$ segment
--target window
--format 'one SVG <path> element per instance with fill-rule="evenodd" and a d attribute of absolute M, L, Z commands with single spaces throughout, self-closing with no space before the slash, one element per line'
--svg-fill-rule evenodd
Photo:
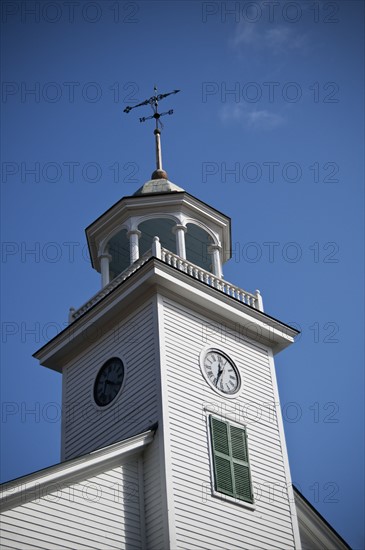
<path fill-rule="evenodd" d="M 246 502 L 253 503 L 253 498 L 247 444 L 247 438 L 245 429 L 236 426 L 220 420 L 212 416 L 209 416 L 210 424 L 212 452 L 214 475 L 214 489 L 218 492 Z"/>

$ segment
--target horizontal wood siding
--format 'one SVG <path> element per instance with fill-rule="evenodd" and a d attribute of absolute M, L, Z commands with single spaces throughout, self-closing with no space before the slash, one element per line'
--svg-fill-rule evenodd
<path fill-rule="evenodd" d="M 42 495 L 35 493 L 35 499 L 2 513 L 0 541 L 2 549 L 30 550 L 34 549 L 55 550 L 79 550 L 95 548 L 99 550 L 125 549 L 132 550 L 141 550 L 140 507 L 138 485 L 138 461 L 131 461 L 122 465 L 69 486 L 60 484 L 50 487 L 50 491 L 43 491 Z"/>
<path fill-rule="evenodd" d="M 65 400 L 63 407 L 63 432 L 64 450 L 63 459 L 73 458 L 144 431 L 157 420 L 155 344 L 155 318 L 153 304 L 149 303 L 130 317 L 121 319 L 116 328 L 91 345 L 87 351 L 64 368 Z M 121 393 L 114 404 L 104 409 L 96 407 L 93 397 L 94 381 L 99 370 L 105 361 L 115 355 L 120 355 L 123 360 L 125 368 L 125 383 Z"/>
<path fill-rule="evenodd" d="M 145 529 L 147 550 L 161 550 L 165 548 L 164 539 L 164 521 L 162 503 L 161 473 L 160 448 L 160 431 L 158 430 L 155 435 L 153 442 L 148 447 L 144 453 L 144 489 L 145 511 Z"/>
<path fill-rule="evenodd" d="M 289 502 L 286 494 L 286 480 L 284 464 L 274 404 L 275 400 L 268 351 L 251 341 L 245 340 L 233 330 L 226 331 L 223 338 L 216 332 L 205 329 L 213 323 L 203 316 L 174 303 L 166 298 L 164 302 L 164 319 L 166 371 L 168 389 L 169 427 L 172 461 L 171 466 L 174 496 L 176 540 L 178 549 L 203 549 L 208 550 L 226 548 L 244 550 L 260 549 L 281 550 L 294 548 L 294 541 Z M 206 406 L 220 416 L 226 415 L 247 426 L 249 457 L 255 497 L 255 510 L 216 497 L 212 496 L 206 413 Z M 208 345 L 225 350 L 235 362 L 241 374 L 243 391 L 236 399 L 225 399 L 213 391 L 202 376 L 199 364 L 200 351 Z"/>

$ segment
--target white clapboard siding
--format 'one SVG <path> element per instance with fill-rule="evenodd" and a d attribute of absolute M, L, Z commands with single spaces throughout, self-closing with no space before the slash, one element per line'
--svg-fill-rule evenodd
<path fill-rule="evenodd" d="M 145 512 L 145 526 L 146 546 L 148 550 L 161 550 L 165 547 L 164 534 L 164 515 L 162 505 L 162 496 L 161 475 L 160 471 L 161 467 L 160 454 L 160 431 L 158 430 L 155 435 L 153 442 L 147 447 L 144 453 L 144 490 Z"/>
<path fill-rule="evenodd" d="M 254 342 L 243 338 L 232 329 L 225 334 L 223 341 L 219 336 L 203 329 L 211 323 L 207 318 L 164 297 L 164 331 L 166 372 L 168 393 L 169 430 L 171 447 L 171 470 L 175 515 L 175 530 L 178 549 L 199 548 L 206 550 L 215 548 L 275 550 L 291 549 L 295 548 L 289 502 L 285 492 L 286 482 L 285 463 L 281 446 L 279 428 L 275 414 L 270 414 L 264 403 L 276 403 L 268 351 Z M 213 411 L 226 411 L 237 421 L 247 426 L 248 444 L 253 485 L 257 490 L 254 510 L 213 496 L 211 492 L 211 481 L 206 414 L 205 407 Z M 229 353 L 239 369 L 242 378 L 243 390 L 236 399 L 225 399 L 213 391 L 202 376 L 199 364 L 200 351 L 208 345 L 219 348 Z M 256 404 L 261 412 L 256 419 L 245 413 L 248 404 Z M 270 495 L 269 488 L 275 484 L 280 487 L 280 491 Z"/>
<path fill-rule="evenodd" d="M 1 549 L 31 550 L 35 549 L 56 550 L 78 550 L 95 548 L 99 550 L 126 549 L 141 550 L 141 533 L 144 527 L 141 523 L 139 493 L 138 461 L 134 460 L 102 473 L 69 485 L 58 485 L 58 490 L 41 495 L 34 494 L 35 499 L 3 512 L 1 524 Z"/>
<path fill-rule="evenodd" d="M 153 304 L 150 302 L 125 319 L 120 319 L 116 327 L 90 346 L 87 351 L 69 363 L 64 369 L 63 438 L 63 459 L 71 459 L 96 449 L 132 436 L 145 430 L 157 421 L 155 342 L 155 314 Z M 120 356 L 125 365 L 125 382 L 121 393 L 110 407 L 100 408 L 95 405 L 93 397 L 94 382 L 98 372 L 105 361 L 114 356 Z"/>

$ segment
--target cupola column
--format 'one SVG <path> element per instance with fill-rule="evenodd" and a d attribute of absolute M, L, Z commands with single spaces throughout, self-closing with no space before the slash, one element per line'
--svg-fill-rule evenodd
<path fill-rule="evenodd" d="M 111 255 L 107 252 L 105 252 L 99 255 L 101 270 L 102 284 L 102 288 L 109 284 L 110 280 L 110 275 L 109 266 L 110 262 L 112 259 Z"/>
<path fill-rule="evenodd" d="M 175 233 L 176 237 L 176 247 L 177 255 L 184 259 L 186 259 L 186 255 L 185 234 L 188 228 L 185 226 L 180 224 L 176 224 L 178 225 L 174 226 L 173 231 Z"/>
<path fill-rule="evenodd" d="M 137 260 L 139 259 L 139 239 L 141 235 L 141 232 L 137 229 L 133 230 L 132 230 L 127 233 L 127 237 L 129 238 L 130 246 L 130 264 L 132 264 Z"/>
<path fill-rule="evenodd" d="M 209 248 L 209 252 L 211 253 L 212 259 L 212 270 L 214 275 L 220 278 L 222 278 L 222 271 L 221 258 L 220 254 L 221 246 L 217 244 L 212 244 Z"/>

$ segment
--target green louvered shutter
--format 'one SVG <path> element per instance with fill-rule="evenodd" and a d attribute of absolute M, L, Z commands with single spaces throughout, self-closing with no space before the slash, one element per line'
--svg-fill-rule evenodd
<path fill-rule="evenodd" d="M 231 469 L 231 465 L 230 461 L 226 459 L 219 456 L 215 456 L 215 466 L 216 486 L 216 490 L 223 493 L 233 495 L 233 483 Z"/>
<path fill-rule="evenodd" d="M 248 461 L 247 450 L 246 435 L 244 430 L 240 428 L 234 426 L 230 426 L 232 457 L 235 459 L 241 460 L 246 462 Z"/>
<path fill-rule="evenodd" d="M 233 495 L 233 480 L 232 476 L 229 443 L 228 425 L 224 422 L 222 422 L 213 417 L 210 417 L 212 434 L 212 440 L 214 459 L 215 487 L 216 490 L 223 493 Z"/>
<path fill-rule="evenodd" d="M 238 498 L 249 501 L 252 501 L 252 495 L 250 477 L 250 472 L 248 462 L 247 439 L 245 430 L 234 426 L 230 426 L 231 445 L 233 462 L 235 493 Z"/>
<path fill-rule="evenodd" d="M 251 485 L 250 480 L 250 476 L 249 467 L 238 463 L 234 463 L 234 473 L 235 489 L 235 493 L 236 497 L 242 500 L 246 500 L 252 502 Z"/>
<path fill-rule="evenodd" d="M 247 441 L 245 430 L 229 424 L 210 416 L 210 423 L 211 429 L 215 484 L 215 490 L 244 501 L 253 502 L 251 486 L 250 472 L 248 460 Z"/>

